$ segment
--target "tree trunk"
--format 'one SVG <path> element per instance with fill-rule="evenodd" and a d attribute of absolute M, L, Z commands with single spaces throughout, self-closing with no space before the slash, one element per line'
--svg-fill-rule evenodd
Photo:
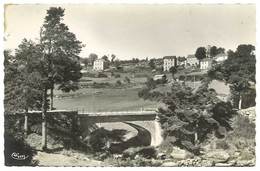
<path fill-rule="evenodd" d="M 199 144 L 198 143 L 198 124 L 196 123 L 195 127 L 194 140 L 195 145 Z"/>
<path fill-rule="evenodd" d="M 42 99 L 43 97 L 42 101 L 43 99 L 42 104 L 42 150 L 46 150 L 47 148 L 47 117 L 46 119 L 47 115 L 47 88 L 45 88 L 43 94 Z"/>
<path fill-rule="evenodd" d="M 242 96 L 240 94 L 239 99 L 238 109 L 240 109 L 238 110 L 242 109 Z"/>
<path fill-rule="evenodd" d="M 28 133 L 28 109 L 26 109 L 24 119 L 24 129 L 25 137 L 27 137 Z"/>
<path fill-rule="evenodd" d="M 54 86 L 52 86 L 50 90 L 50 110 L 54 110 L 53 103 L 53 94 Z"/>

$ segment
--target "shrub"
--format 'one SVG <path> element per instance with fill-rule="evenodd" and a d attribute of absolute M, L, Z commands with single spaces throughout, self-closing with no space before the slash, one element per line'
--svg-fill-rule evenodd
<path fill-rule="evenodd" d="M 115 85 L 117 86 L 121 86 L 122 84 L 123 83 L 119 80 L 117 80 Z"/>
<path fill-rule="evenodd" d="M 102 73 L 98 73 L 97 76 L 99 78 L 107 78 L 108 76 L 106 74 Z"/>
<path fill-rule="evenodd" d="M 130 83 L 130 79 L 126 76 L 124 80 L 125 82 L 129 84 Z"/>
<path fill-rule="evenodd" d="M 119 74 L 114 74 L 115 79 L 116 78 L 120 78 L 122 76 Z"/>
<path fill-rule="evenodd" d="M 96 77 L 95 73 L 85 72 L 87 73 L 82 73 L 82 77 L 88 77 L 95 78 Z"/>
<path fill-rule="evenodd" d="M 102 83 L 93 82 L 92 87 L 95 88 L 103 88 L 111 86 L 111 84 L 107 82 L 100 82 Z"/>

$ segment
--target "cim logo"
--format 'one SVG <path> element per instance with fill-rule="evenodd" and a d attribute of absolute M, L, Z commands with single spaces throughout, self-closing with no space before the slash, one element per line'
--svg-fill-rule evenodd
<path fill-rule="evenodd" d="M 26 155 L 20 155 L 19 153 L 15 152 L 11 154 L 11 157 L 16 160 L 24 160 L 30 156 Z"/>

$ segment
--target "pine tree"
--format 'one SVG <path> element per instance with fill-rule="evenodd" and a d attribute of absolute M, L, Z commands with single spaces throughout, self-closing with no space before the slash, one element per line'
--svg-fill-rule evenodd
<path fill-rule="evenodd" d="M 42 46 L 42 50 L 44 54 L 44 60 L 46 60 L 47 70 L 45 77 L 48 77 L 50 84 L 51 97 L 50 102 L 50 108 L 53 109 L 53 94 L 54 84 L 58 85 L 58 89 L 63 91 L 68 92 L 72 90 L 74 91 L 78 89 L 78 82 L 81 77 L 81 73 L 80 72 L 81 68 L 79 58 L 79 54 L 83 46 L 81 42 L 77 40 L 75 33 L 70 32 L 68 27 L 62 22 L 64 15 L 64 9 L 61 8 L 51 7 L 47 12 L 44 23 L 41 29 L 40 40 L 40 45 Z"/>
<path fill-rule="evenodd" d="M 64 14 L 64 9 L 60 8 L 52 7 L 47 11 L 47 15 L 45 18 L 44 23 L 41 29 L 40 36 L 40 41 L 39 46 L 41 50 L 41 54 L 40 66 L 39 68 L 41 72 L 43 89 L 42 94 L 42 149 L 47 149 L 47 138 L 46 134 L 47 128 L 47 121 L 46 116 L 48 104 L 47 103 L 47 93 L 49 89 L 51 91 L 50 98 L 50 109 L 53 110 L 53 92 L 55 84 L 57 85 L 59 89 L 66 92 L 73 91 L 77 90 L 79 87 L 78 83 L 81 76 L 81 68 L 79 58 L 79 54 L 83 46 L 81 42 L 77 40 L 75 34 L 69 31 L 69 28 L 62 22 Z"/>

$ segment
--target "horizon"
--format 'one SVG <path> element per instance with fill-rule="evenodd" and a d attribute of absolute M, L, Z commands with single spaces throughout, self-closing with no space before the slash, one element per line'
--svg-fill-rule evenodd
<path fill-rule="evenodd" d="M 4 48 L 13 50 L 17 48 L 23 38 L 35 40 L 39 37 L 38 33 L 42 24 L 48 8 L 54 6 L 59 6 L 65 9 L 65 14 L 63 22 L 69 27 L 70 31 L 76 34 L 78 40 L 82 41 L 86 46 L 82 49 L 80 56 L 86 58 L 91 53 L 96 53 L 100 59 L 104 55 L 109 56 L 114 53 L 119 60 L 129 60 L 133 58 L 143 59 L 147 58 L 161 58 L 165 56 L 186 56 L 195 53 L 196 49 L 201 46 L 205 47 L 208 45 L 226 48 L 226 51 L 230 49 L 234 51 L 239 44 L 251 44 L 255 46 L 256 42 L 256 12 L 255 5 L 251 4 L 232 4 L 218 5 L 214 4 L 200 5 L 184 5 L 176 4 L 150 5 L 124 4 L 96 4 L 50 5 L 35 4 L 31 5 L 9 5 L 5 6 L 5 37 Z"/>

